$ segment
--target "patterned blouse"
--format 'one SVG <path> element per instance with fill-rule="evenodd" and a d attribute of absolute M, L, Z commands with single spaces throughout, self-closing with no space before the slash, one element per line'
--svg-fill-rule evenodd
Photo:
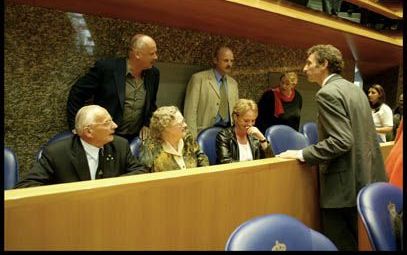
<path fill-rule="evenodd" d="M 162 144 L 164 142 L 151 138 L 149 138 L 142 144 L 139 158 L 142 163 L 150 169 L 150 172 L 159 172 L 164 171 L 177 170 L 181 169 L 175 159 L 173 155 L 165 151 Z M 209 161 L 207 157 L 201 150 L 197 142 L 193 139 L 192 135 L 188 130 L 187 135 L 183 138 L 184 144 L 183 150 L 182 152 L 183 158 L 186 168 L 190 168 L 204 166 L 209 166 Z"/>

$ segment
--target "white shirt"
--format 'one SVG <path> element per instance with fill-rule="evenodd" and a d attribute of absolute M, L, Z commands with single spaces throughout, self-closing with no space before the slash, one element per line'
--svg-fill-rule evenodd
<path fill-rule="evenodd" d="M 186 166 L 184 161 L 182 151 L 183 153 L 184 144 L 183 139 L 179 139 L 181 140 L 178 142 L 177 150 L 175 150 L 171 144 L 166 141 L 162 144 L 163 150 L 168 153 L 172 155 L 174 159 L 180 168 L 181 169 L 186 169 Z"/>
<path fill-rule="evenodd" d="M 96 173 L 98 165 L 99 156 L 99 152 L 100 148 L 94 146 L 88 143 L 81 139 L 80 139 L 85 151 L 90 172 L 91 179 L 94 180 L 96 179 Z"/>
<path fill-rule="evenodd" d="M 380 106 L 379 111 L 375 112 L 372 108 L 372 115 L 375 127 L 377 128 L 384 127 L 393 127 L 393 115 L 392 111 L 390 107 L 384 103 Z M 383 142 L 386 142 L 386 134 L 380 133 L 378 133 L 378 134 Z"/>
<path fill-rule="evenodd" d="M 248 161 L 253 160 L 253 156 L 249 142 L 245 143 L 247 144 L 242 144 L 238 142 L 239 152 L 239 161 Z"/>

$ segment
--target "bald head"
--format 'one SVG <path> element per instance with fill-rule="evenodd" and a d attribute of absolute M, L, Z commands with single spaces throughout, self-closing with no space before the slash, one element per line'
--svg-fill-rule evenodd
<path fill-rule="evenodd" d="M 155 41 L 149 36 L 142 34 L 137 34 L 133 36 L 130 42 L 130 51 L 133 50 L 141 50 L 145 48 L 148 45 L 154 44 L 155 46 Z"/>
<path fill-rule="evenodd" d="M 132 37 L 130 44 L 129 51 L 130 70 L 133 72 L 133 76 L 140 77 L 142 70 L 148 69 L 152 67 L 157 60 L 158 59 L 156 43 L 151 37 L 143 34 L 137 34 Z"/>
<path fill-rule="evenodd" d="M 215 68 L 222 76 L 231 72 L 234 61 L 234 57 L 233 53 L 231 49 L 223 46 L 218 48 L 215 53 L 215 58 L 214 56 L 213 62 L 215 66 Z"/>
<path fill-rule="evenodd" d="M 96 119 L 100 116 L 108 114 L 107 110 L 100 106 L 96 105 L 89 105 L 81 108 L 77 113 L 75 119 L 75 129 L 76 133 L 81 137 L 84 131 L 84 128 L 90 125 L 95 122 Z"/>

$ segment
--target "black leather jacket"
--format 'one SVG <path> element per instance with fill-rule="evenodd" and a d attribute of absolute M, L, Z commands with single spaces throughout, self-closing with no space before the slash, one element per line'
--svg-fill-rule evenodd
<path fill-rule="evenodd" d="M 216 146 L 217 160 L 217 164 L 222 164 L 235 162 L 239 162 L 239 149 L 237 139 L 234 130 L 234 126 L 226 128 L 220 130 L 216 138 Z M 251 136 L 248 136 L 249 143 L 253 154 L 253 159 L 260 159 L 273 156 L 270 146 L 270 144 L 264 152 L 261 146 L 259 140 Z"/>

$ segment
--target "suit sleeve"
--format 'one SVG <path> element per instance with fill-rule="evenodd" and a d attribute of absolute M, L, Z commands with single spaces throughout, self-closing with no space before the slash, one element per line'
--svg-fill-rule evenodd
<path fill-rule="evenodd" d="M 192 76 L 187 86 L 184 105 L 184 117 L 189 129 L 195 138 L 197 135 L 197 124 L 198 104 L 199 100 L 201 79 L 196 76 L 197 75 L 192 75 Z"/>
<path fill-rule="evenodd" d="M 54 173 L 52 160 L 46 148 L 42 153 L 41 158 L 36 162 L 35 162 L 33 167 L 25 178 L 17 183 L 15 187 L 16 188 L 22 188 L 38 186 L 47 185 L 52 183 L 52 178 L 54 174 Z"/>
<path fill-rule="evenodd" d="M 122 174 L 122 176 L 131 175 L 141 174 L 150 172 L 147 167 L 143 164 L 132 154 L 129 146 L 127 144 L 126 154 L 126 158 L 127 160 L 126 165 L 126 169 L 125 174 Z"/>
<path fill-rule="evenodd" d="M 67 111 L 68 123 L 70 130 L 74 129 L 75 123 L 75 116 L 77 112 L 80 108 L 86 104 L 86 101 L 90 100 L 101 83 L 103 78 L 104 71 L 101 62 L 97 61 L 93 67 L 82 77 L 77 80 L 73 85 L 70 90 L 68 97 L 67 104 Z"/>
<path fill-rule="evenodd" d="M 317 143 L 317 144 L 306 147 L 303 151 L 303 155 L 304 159 L 307 163 L 314 164 L 327 160 L 333 159 L 349 151 L 352 147 L 354 138 L 352 133 L 351 124 L 348 116 L 343 105 L 344 103 L 339 98 L 325 92 L 317 93 L 316 99 L 319 115 L 318 120 L 327 132 L 327 138 Z"/>

